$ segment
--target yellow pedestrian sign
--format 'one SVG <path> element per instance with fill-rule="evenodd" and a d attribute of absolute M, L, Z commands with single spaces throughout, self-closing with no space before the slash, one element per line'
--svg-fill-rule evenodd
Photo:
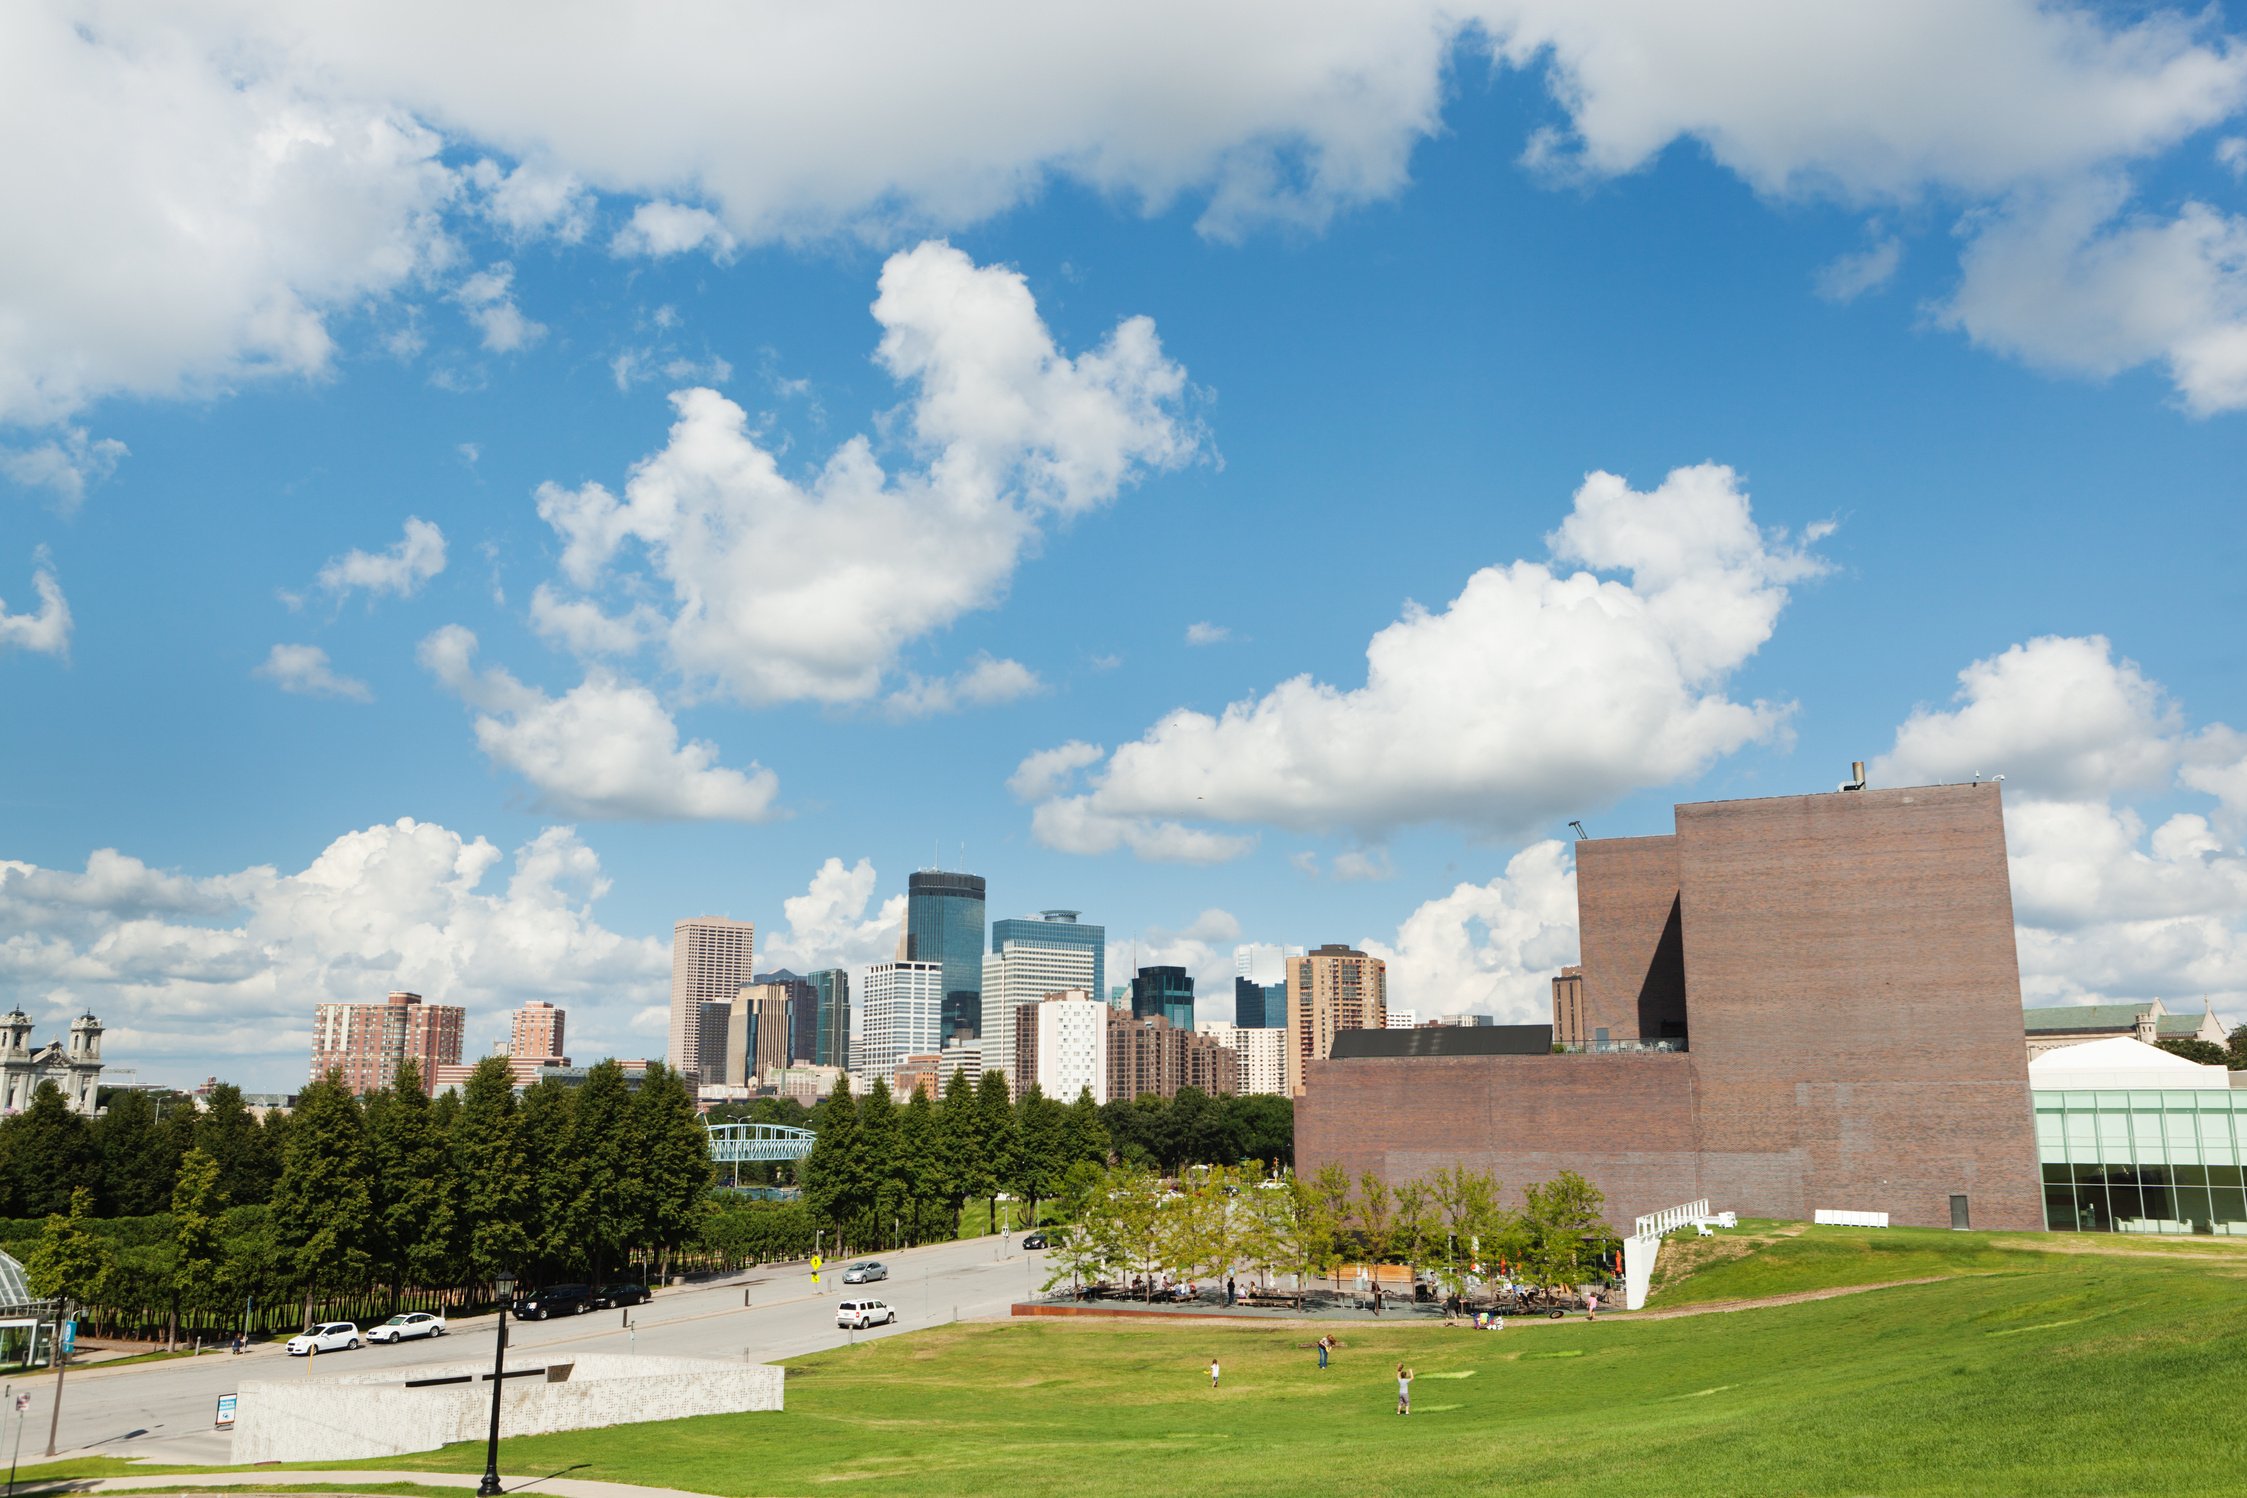
<path fill-rule="evenodd" d="M 822 1256 L 816 1254 L 810 1259 L 811 1279 L 812 1286 L 817 1289 L 821 1282 L 820 1272 L 823 1267 L 824 1260 Z"/>

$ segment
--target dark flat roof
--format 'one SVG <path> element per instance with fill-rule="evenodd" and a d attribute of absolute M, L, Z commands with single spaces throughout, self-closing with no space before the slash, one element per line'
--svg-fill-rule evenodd
<path fill-rule="evenodd" d="M 1512 1025 L 1508 1026 L 1446 1026 L 1393 1030 L 1347 1029 L 1336 1034 L 1329 1058 L 1342 1059 L 1389 1057 L 1516 1055 L 1548 1054 L 1552 1046 L 1550 1025 Z"/>

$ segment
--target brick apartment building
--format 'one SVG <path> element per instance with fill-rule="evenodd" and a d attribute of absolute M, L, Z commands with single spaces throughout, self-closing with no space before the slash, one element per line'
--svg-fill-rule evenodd
<path fill-rule="evenodd" d="M 1139 1017 L 1113 1010 L 1107 1018 L 1107 1102 L 1128 1101 L 1147 1094 L 1169 1098 L 1188 1085 L 1213 1096 L 1237 1094 L 1240 1084 L 1238 1055 L 1209 1037 L 1175 1027 L 1163 1016 Z"/>
<path fill-rule="evenodd" d="M 1897 1224 L 2032 1229 L 2043 1226 L 1999 788 L 1981 783 L 1678 805 L 1673 835 L 1576 843 L 1582 964 L 1554 993 L 1577 1008 L 1555 1018 L 1582 1037 L 1571 1054 L 1353 1056 L 1309 1063 L 1296 1117 L 1298 1169 L 1336 1163 L 1399 1183 L 1456 1163 L 1491 1173 L 1511 1190 L 1574 1168 L 1603 1189 L 1611 1224 L 1694 1199 L 1753 1215 L 1805 1220 L 1819 1207 L 1887 1212 Z"/>
<path fill-rule="evenodd" d="M 416 1060 L 426 1087 L 433 1087 L 438 1066 L 459 1065 L 466 1010 L 458 1006 L 425 1004 L 419 994 L 398 990 L 379 1003 L 323 1003 L 316 1006 L 310 1076 L 316 1081 L 332 1070 L 340 1073 L 345 1086 L 357 1096 L 390 1086 L 402 1061 Z"/>

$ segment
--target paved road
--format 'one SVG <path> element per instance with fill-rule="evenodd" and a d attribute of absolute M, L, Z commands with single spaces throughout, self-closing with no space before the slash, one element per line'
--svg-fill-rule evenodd
<path fill-rule="evenodd" d="M 246 1382 L 285 1379 L 491 1355 L 495 1317 L 454 1320 L 446 1338 L 291 1360 L 274 1343 L 237 1357 L 224 1352 L 127 1368 L 72 1370 L 65 1383 L 58 1455 L 108 1454 L 195 1465 L 231 1461 L 232 1436 L 211 1429 L 217 1398 Z M 596 1312 L 555 1322 L 509 1322 L 509 1364 L 534 1363 L 551 1351 L 745 1357 L 762 1362 L 817 1351 L 851 1339 L 835 1325 L 834 1307 L 845 1295 L 832 1266 L 816 1296 L 802 1267 L 760 1269 L 711 1285 L 661 1291 L 650 1305 L 632 1309 L 628 1331 L 621 1311 Z M 1045 1275 L 1044 1255 L 1003 1250 L 997 1237 L 883 1254 L 893 1273 L 886 1283 L 851 1288 L 848 1294 L 880 1297 L 898 1310 L 899 1324 L 858 1335 L 881 1336 L 951 1320 L 1003 1314 Z M 52 1375 L 12 1387 L 34 1393 L 23 1437 L 26 1460 L 43 1451 L 54 1386 Z"/>

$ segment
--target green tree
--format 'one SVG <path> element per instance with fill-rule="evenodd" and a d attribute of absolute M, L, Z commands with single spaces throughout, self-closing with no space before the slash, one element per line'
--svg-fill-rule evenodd
<path fill-rule="evenodd" d="M 334 1071 L 307 1086 L 297 1105 L 274 1201 L 276 1226 L 295 1284 L 304 1292 L 306 1323 L 310 1323 L 314 1297 L 361 1289 L 370 1281 L 379 1246 L 373 1199 L 374 1173 L 361 1107 Z"/>
<path fill-rule="evenodd" d="M 449 1285 L 458 1276 L 456 1205 L 457 1187 L 449 1145 L 437 1122 L 416 1061 L 402 1062 L 385 1106 L 369 1120 L 380 1205 L 379 1258 L 394 1303 L 401 1288 Z"/>
<path fill-rule="evenodd" d="M 1549 1286 L 1574 1285 L 1608 1236 L 1603 1217 L 1604 1195 L 1576 1172 L 1564 1170 L 1550 1181 L 1526 1188 L 1523 1220 L 1527 1230 L 1526 1264 L 1539 1283 Z"/>
<path fill-rule="evenodd" d="M 1014 1175 L 1019 1139 L 1005 1075 L 997 1070 L 984 1070 L 976 1090 L 976 1136 L 981 1164 L 976 1168 L 974 1194 L 987 1199 L 987 1230 L 995 1230 L 999 1222 L 996 1199 L 1004 1183 Z"/>
<path fill-rule="evenodd" d="M 877 1077 L 867 1095 L 859 1101 L 857 1112 L 857 1148 L 865 1163 L 863 1174 L 866 1186 L 860 1218 L 865 1228 L 857 1235 L 876 1251 L 889 1247 L 891 1233 L 904 1217 L 902 1195 L 893 1171 L 898 1151 L 897 1110 L 886 1080 Z"/>
<path fill-rule="evenodd" d="M 1053 1196 L 1072 1157 L 1068 1152 L 1069 1110 L 1046 1096 L 1033 1081 L 1015 1107 L 1017 1145 L 1007 1189 L 1026 1203 L 1025 1226 L 1036 1223 L 1039 1203 Z"/>
<path fill-rule="evenodd" d="M 603 1281 L 624 1261 L 631 1246 L 630 1206 L 637 1166 L 633 1153 L 631 1095 L 620 1064 L 608 1059 L 590 1069 L 576 1097 L 571 1123 L 570 1151 L 575 1160 L 576 1193 L 564 1213 L 571 1238 L 588 1258 L 595 1278 Z"/>
<path fill-rule="evenodd" d="M 1315 1276 L 1336 1275 L 1339 1290 L 1339 1268 L 1345 1248 L 1344 1232 L 1350 1211 L 1351 1183 L 1347 1173 L 1339 1164 L 1328 1163 L 1307 1182 L 1296 1179 L 1300 1247 L 1307 1273 Z"/>
<path fill-rule="evenodd" d="M 937 1108 L 927 1092 L 916 1087 L 903 1107 L 897 1110 L 896 1145 L 890 1160 L 891 1190 L 905 1206 L 908 1242 L 926 1241 L 943 1211 Z"/>
<path fill-rule="evenodd" d="M 2159 1048 L 2189 1061 L 2202 1064 L 2229 1066 L 2232 1060 L 2232 1053 L 2224 1046 L 2197 1038 L 2172 1038 L 2157 1041 Z"/>
<path fill-rule="evenodd" d="M 137 1089 L 115 1089 L 109 1093 L 105 1112 L 92 1125 L 92 1139 L 98 1159 L 99 1200 L 104 1216 L 148 1216 L 164 1212 L 171 1195 L 178 1162 L 169 1133 L 161 1127 L 150 1094 Z"/>
<path fill-rule="evenodd" d="M 217 1214 L 221 1207 L 218 1163 L 198 1149 L 191 1149 L 180 1164 L 170 1204 L 173 1229 L 168 1284 L 170 1307 L 167 1334 L 167 1351 L 176 1343 L 182 1310 L 192 1315 L 216 1311 L 217 1273 L 223 1254 Z"/>
<path fill-rule="evenodd" d="M 1376 1173 L 1368 1171 L 1361 1174 L 1354 1212 L 1364 1243 L 1364 1253 L 1368 1262 L 1378 1264 L 1387 1261 L 1393 1249 L 1391 1228 L 1392 1192 Z"/>
<path fill-rule="evenodd" d="M 96 1199 L 91 1188 L 82 1184 L 70 1190 L 67 1211 L 48 1214 L 38 1242 L 23 1265 L 32 1294 L 43 1298 L 60 1297 L 82 1306 L 101 1303 L 114 1270 L 114 1259 L 108 1246 L 92 1229 Z"/>
<path fill-rule="evenodd" d="M 1277 1273 L 1301 1273 L 1306 1262 L 1299 1231 L 1298 1199 L 1292 1179 L 1245 1182 L 1239 1200 L 1238 1252 L 1243 1259 L 1255 1268 L 1262 1283 L 1269 1285 Z"/>
<path fill-rule="evenodd" d="M 868 1193 L 867 1164 L 858 1138 L 856 1101 L 850 1091 L 848 1078 L 839 1075 L 829 1096 L 822 1102 L 813 1145 L 805 1162 L 803 1196 L 816 1222 L 831 1234 L 831 1246 L 840 1255 L 844 1225 L 855 1220 L 863 1210 Z"/>
<path fill-rule="evenodd" d="M 1238 1158 L 1288 1168 L 1293 1164 L 1293 1102 L 1289 1097 L 1267 1094 L 1251 1094 L 1225 1098 L 1222 1103 Z"/>
<path fill-rule="evenodd" d="M 505 1057 L 488 1057 L 478 1062 L 464 1086 L 459 1116 L 452 1129 L 452 1157 L 458 1185 L 458 1210 L 467 1227 L 464 1237 L 466 1267 L 476 1282 L 488 1284 L 497 1274 L 528 1274 L 533 1250 L 530 1218 L 534 1201 L 511 1070 Z"/>
<path fill-rule="evenodd" d="M 638 1239 L 661 1253 L 661 1272 L 667 1272 L 670 1252 L 696 1239 L 714 1178 L 707 1134 L 684 1077 L 660 1063 L 651 1063 L 639 1091 L 632 1097 L 630 1110 L 638 1167 L 639 1197 Z"/>
<path fill-rule="evenodd" d="M 61 1092 L 51 1083 L 44 1082 L 35 1090 L 30 1106 L 21 1113 L 0 1122 L 0 1157 L 6 1164 L 7 1215 L 41 1217 L 69 1211 L 75 1189 L 93 1184 L 98 1179 L 99 1159 L 89 1121 L 69 1108 Z"/>
<path fill-rule="evenodd" d="M 1392 1251 L 1408 1266 L 1417 1266 L 1425 1261 L 1434 1217 L 1427 1186 L 1415 1180 L 1398 1184 L 1392 1190 L 1393 1211 L 1389 1231 Z"/>
<path fill-rule="evenodd" d="M 1115 1263 L 1139 1277 L 1142 1299 L 1151 1300 L 1155 1278 L 1161 1269 L 1164 1249 L 1163 1188 L 1160 1179 L 1149 1169 L 1125 1165 L 1110 1175 L 1106 1200 L 1096 1220 L 1109 1242 Z"/>
<path fill-rule="evenodd" d="M 2227 1066 L 2232 1070 L 2247 1070 L 2247 1024 L 2242 1024 L 2231 1031 L 2227 1040 Z"/>
<path fill-rule="evenodd" d="M 531 1205 L 526 1223 L 538 1279 L 547 1280 L 576 1280 L 582 1275 L 575 1209 L 583 1185 L 574 1127 L 574 1090 L 556 1078 L 545 1078 L 527 1087 L 518 1100 L 519 1132 L 531 1186 Z"/>
<path fill-rule="evenodd" d="M 1094 1102 L 1087 1086 L 1068 1107 L 1064 1138 L 1064 1157 L 1069 1162 L 1083 1162 L 1104 1167 L 1109 1163 L 1111 1145 L 1107 1129 L 1102 1119 L 1099 1105 Z"/>
<path fill-rule="evenodd" d="M 967 1197 L 983 1194 L 982 1183 L 990 1174 L 988 1159 L 981 1154 L 979 1097 L 962 1070 L 955 1069 L 946 1080 L 938 1116 L 937 1130 L 941 1192 L 950 1213 L 952 1237 L 958 1237 L 962 1210 Z"/>

